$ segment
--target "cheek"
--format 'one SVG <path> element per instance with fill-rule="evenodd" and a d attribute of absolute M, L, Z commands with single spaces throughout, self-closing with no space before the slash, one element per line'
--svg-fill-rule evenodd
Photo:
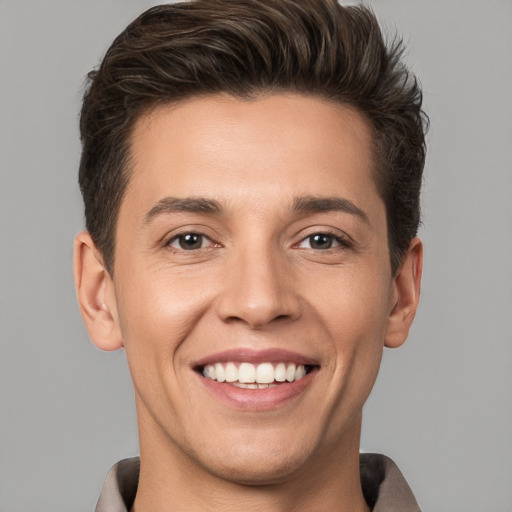
<path fill-rule="evenodd" d="M 368 272 L 362 277 L 353 276 L 353 279 L 346 279 L 339 289 L 339 293 L 326 303 L 326 312 L 323 318 L 323 322 L 329 332 L 336 355 L 333 365 L 337 378 L 345 380 L 345 385 L 355 389 L 370 390 L 378 371 L 383 349 L 387 324 L 389 295 L 388 289 L 389 283 L 377 277 L 373 279 L 367 276 L 376 275 Z"/>
<path fill-rule="evenodd" d="M 350 340 L 371 338 L 377 341 L 382 341 L 388 314 L 389 300 L 389 279 L 385 279 L 387 274 L 372 266 L 368 266 L 341 273 L 339 277 L 335 276 L 328 280 L 329 286 L 316 292 L 318 299 L 319 308 L 322 312 L 323 322 L 330 331 L 336 333 L 335 338 L 339 340 L 341 344 L 351 343 Z"/>
<path fill-rule="evenodd" d="M 207 276 L 193 277 L 189 273 L 185 276 L 161 266 L 144 272 L 132 272 L 133 279 L 124 281 L 119 288 L 118 312 L 127 358 L 135 385 L 139 391 L 158 389 L 166 382 L 171 382 L 180 377 L 187 367 L 179 363 L 190 359 L 191 352 L 197 349 L 193 340 L 201 339 L 200 335 L 193 335 L 204 328 L 204 321 L 214 299 L 215 287 Z"/>
<path fill-rule="evenodd" d="M 338 320 L 331 321 L 331 325 L 328 325 L 336 354 L 336 359 L 332 364 L 336 366 L 335 371 L 339 373 L 339 377 L 347 379 L 347 383 L 351 379 L 355 379 L 359 382 L 368 379 L 373 380 L 378 368 L 382 354 L 385 328 L 385 319 L 380 315 L 381 311 L 376 311 L 368 301 L 360 303 L 349 299 L 349 304 L 340 304 L 337 316 Z"/>
<path fill-rule="evenodd" d="M 162 407 L 171 414 L 174 409 L 174 403 L 180 399 L 174 395 L 175 383 L 183 371 L 179 363 L 188 349 L 187 339 L 198 324 L 207 307 L 208 297 L 198 288 L 178 278 L 169 279 L 164 273 L 148 272 L 142 278 L 125 281 L 118 291 L 118 313 L 126 354 L 136 393 L 146 408 L 155 413 Z M 174 400 L 169 400 L 172 395 Z"/>

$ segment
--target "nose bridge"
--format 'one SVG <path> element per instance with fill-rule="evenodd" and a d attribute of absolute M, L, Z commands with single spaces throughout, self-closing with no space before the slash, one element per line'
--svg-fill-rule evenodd
<path fill-rule="evenodd" d="M 295 319 L 300 313 L 300 303 L 294 289 L 286 259 L 272 244 L 261 245 L 257 248 L 242 247 L 235 251 L 229 263 L 229 277 L 226 281 L 219 304 L 219 313 L 224 321 L 240 320 L 254 329 L 260 329 L 278 319 Z"/>

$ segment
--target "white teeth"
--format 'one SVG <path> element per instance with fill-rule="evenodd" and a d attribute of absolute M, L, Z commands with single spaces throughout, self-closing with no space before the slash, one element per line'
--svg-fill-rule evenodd
<path fill-rule="evenodd" d="M 296 368 L 295 373 L 294 380 L 299 380 L 303 378 L 306 374 L 306 370 L 304 366 L 302 365 L 298 365 Z"/>
<path fill-rule="evenodd" d="M 211 365 L 207 367 L 207 375 L 210 379 L 214 379 L 216 377 L 215 368 Z"/>
<path fill-rule="evenodd" d="M 296 368 L 295 364 L 291 363 L 293 364 L 288 365 L 286 372 L 286 380 L 289 382 L 293 382 L 295 379 L 295 374 Z"/>
<path fill-rule="evenodd" d="M 227 363 L 225 370 L 225 378 L 226 382 L 234 382 L 238 381 L 238 369 L 234 363 L 230 362 L 231 363 Z"/>
<path fill-rule="evenodd" d="M 221 363 L 216 363 L 215 366 L 216 380 L 219 382 L 223 382 L 226 380 L 224 368 Z"/>
<path fill-rule="evenodd" d="M 260 384 L 266 384 L 270 383 L 274 381 L 274 366 L 270 363 L 263 363 L 258 366 L 256 372 L 256 381 Z"/>
<path fill-rule="evenodd" d="M 238 369 L 238 381 L 241 383 L 254 383 L 256 380 L 256 370 L 253 364 L 247 363 L 241 363 Z"/>
<path fill-rule="evenodd" d="M 235 388 L 236 387 L 244 389 L 258 389 L 259 387 L 259 385 L 255 383 L 244 383 L 236 382 L 232 384 Z"/>
<path fill-rule="evenodd" d="M 275 386 L 274 382 L 293 382 L 301 379 L 305 377 L 307 372 L 305 365 L 297 365 L 293 363 L 282 363 L 273 364 L 269 362 L 262 363 L 256 366 L 250 363 L 242 362 L 237 366 L 234 362 L 220 363 L 206 365 L 203 370 L 203 375 L 208 378 L 220 382 L 227 382 L 239 387 L 251 389 L 264 389 Z"/>
<path fill-rule="evenodd" d="M 280 363 L 276 366 L 275 371 L 275 375 L 274 377 L 277 382 L 284 382 L 286 379 L 286 367 L 284 363 Z"/>

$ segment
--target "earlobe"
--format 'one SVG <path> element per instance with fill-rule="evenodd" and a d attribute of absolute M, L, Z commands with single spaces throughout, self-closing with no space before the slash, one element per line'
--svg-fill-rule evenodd
<path fill-rule="evenodd" d="M 392 309 L 389 315 L 385 343 L 385 347 L 396 348 L 402 345 L 406 340 L 416 312 L 419 300 L 420 293 L 423 258 L 423 248 L 422 243 L 418 238 L 414 238 L 411 242 L 407 251 L 403 258 L 402 263 L 394 278 L 393 302 Z"/>
<path fill-rule="evenodd" d="M 121 348 L 123 344 L 119 324 L 113 282 L 110 275 L 104 267 L 102 258 L 89 233 L 84 231 L 76 236 L 74 246 L 74 278 L 77 297 L 82 316 L 92 342 L 100 349 L 109 351 Z"/>

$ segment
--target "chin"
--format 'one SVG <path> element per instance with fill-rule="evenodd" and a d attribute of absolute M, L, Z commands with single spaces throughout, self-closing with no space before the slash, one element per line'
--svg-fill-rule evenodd
<path fill-rule="evenodd" d="M 229 465 L 225 465 L 215 468 L 211 468 L 212 472 L 223 479 L 241 485 L 250 485 L 254 486 L 273 485 L 282 483 L 290 479 L 299 472 L 304 465 L 304 461 L 298 458 L 276 458 L 274 455 L 267 458 L 259 453 L 257 460 L 244 458 L 237 460 L 232 460 Z"/>
<path fill-rule="evenodd" d="M 232 444 L 228 447 L 218 446 L 219 450 L 207 457 L 196 457 L 209 473 L 228 481 L 244 485 L 269 485 L 281 483 L 289 479 L 306 467 L 309 459 L 308 452 L 304 445 L 294 446 L 286 442 L 272 443 L 267 441 L 264 445 L 257 443 Z"/>

